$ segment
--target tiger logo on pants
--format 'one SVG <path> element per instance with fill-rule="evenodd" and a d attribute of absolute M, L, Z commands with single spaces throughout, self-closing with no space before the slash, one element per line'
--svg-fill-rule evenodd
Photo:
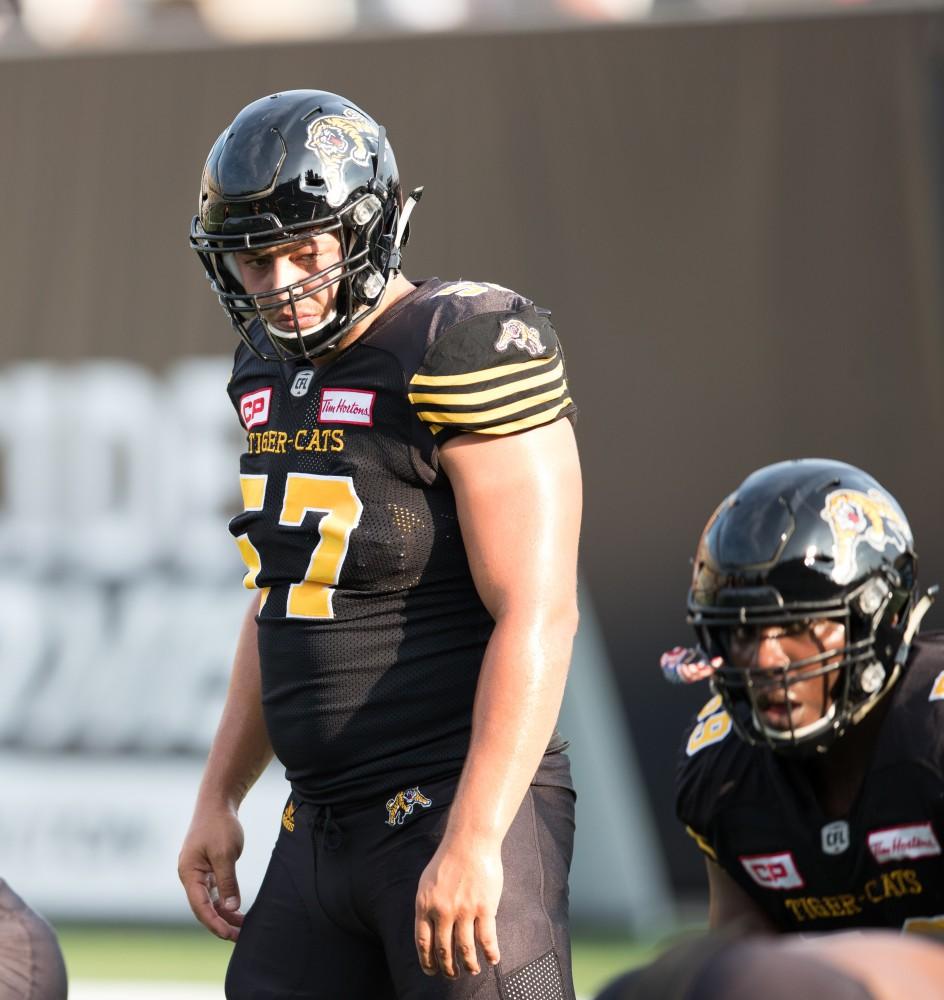
<path fill-rule="evenodd" d="M 387 801 L 386 806 L 388 817 L 385 824 L 392 827 L 403 824 L 405 817 L 411 815 L 415 804 L 427 809 L 433 802 L 419 790 L 418 785 L 399 792 L 392 798 Z"/>

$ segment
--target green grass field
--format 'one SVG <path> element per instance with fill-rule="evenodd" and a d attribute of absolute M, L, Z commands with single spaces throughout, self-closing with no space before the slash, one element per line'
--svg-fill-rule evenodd
<path fill-rule="evenodd" d="M 57 927 L 71 980 L 95 980 L 178 981 L 222 983 L 231 947 L 228 943 L 217 940 L 199 928 L 132 926 L 125 927 L 63 924 Z M 667 938 L 635 940 L 617 936 L 577 933 L 573 943 L 574 973 L 578 993 L 587 997 L 618 973 L 654 957 L 667 944 Z"/>

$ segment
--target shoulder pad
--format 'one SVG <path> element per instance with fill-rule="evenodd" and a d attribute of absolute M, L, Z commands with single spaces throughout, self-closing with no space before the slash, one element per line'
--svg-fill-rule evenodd
<path fill-rule="evenodd" d="M 470 432 L 502 435 L 528 429 L 576 412 L 567 385 L 563 356 L 548 313 L 518 299 L 518 308 L 475 313 L 443 331 L 428 349 L 409 386 L 409 398 L 419 419 L 428 425 L 439 443 L 459 433 Z"/>
<path fill-rule="evenodd" d="M 696 721 L 689 734 L 685 749 L 686 755 L 690 757 L 707 747 L 723 740 L 728 736 L 732 728 L 731 718 L 722 705 L 721 695 L 716 695 L 708 701 L 696 715 Z"/>

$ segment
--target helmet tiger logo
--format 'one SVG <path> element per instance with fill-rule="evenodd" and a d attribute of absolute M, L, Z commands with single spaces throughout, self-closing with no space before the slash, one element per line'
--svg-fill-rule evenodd
<path fill-rule="evenodd" d="M 842 584 L 850 582 L 856 574 L 855 554 L 860 545 L 865 543 L 881 554 L 889 544 L 902 553 L 912 542 L 910 527 L 899 509 L 885 495 L 874 489 L 869 489 L 867 493 L 858 490 L 844 489 L 834 491 L 827 495 L 821 517 L 829 526 L 833 536 L 835 565 L 832 576 L 836 582 Z"/>
<path fill-rule="evenodd" d="M 377 140 L 378 134 L 377 127 L 356 109 L 346 107 L 341 114 L 328 115 L 314 119 L 308 127 L 308 137 L 305 145 L 320 157 L 322 175 L 327 188 L 327 202 L 335 208 L 344 203 L 348 190 L 343 180 L 344 167 L 349 161 L 365 168 L 370 162 L 371 153 L 367 139 Z"/>
<path fill-rule="evenodd" d="M 415 805 L 428 809 L 433 802 L 419 790 L 418 785 L 399 792 L 392 798 L 387 801 L 386 806 L 388 814 L 386 825 L 391 826 L 402 825 L 405 817 L 411 815 Z"/>
<path fill-rule="evenodd" d="M 505 352 L 510 345 L 528 353 L 531 357 L 536 357 L 544 352 L 545 348 L 541 340 L 539 331 L 516 318 L 502 321 L 500 334 L 494 346 L 498 352 Z"/>

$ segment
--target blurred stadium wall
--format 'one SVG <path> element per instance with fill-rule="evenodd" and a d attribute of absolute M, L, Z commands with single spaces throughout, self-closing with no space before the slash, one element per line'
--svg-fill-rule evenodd
<path fill-rule="evenodd" d="M 790 456 L 825 454 L 866 466 L 894 491 L 912 518 L 927 583 L 944 577 L 944 540 L 936 530 L 944 496 L 939 450 L 944 382 L 941 309 L 942 11 L 917 10 L 493 35 L 424 36 L 182 51 L 12 56 L 0 61 L 3 327 L 0 336 L 0 858 L 32 858 L 62 914 L 85 913 L 128 891 L 128 860 L 141 859 L 134 893 L 178 892 L 146 859 L 186 824 L 196 773 L 217 716 L 243 594 L 224 520 L 236 507 L 236 427 L 223 390 L 233 338 L 186 243 L 202 161 L 220 129 L 249 99 L 280 89 L 315 86 L 345 93 L 386 123 L 406 185 L 424 184 L 407 274 L 498 280 L 553 308 L 581 413 L 578 431 L 587 483 L 582 559 L 587 619 L 574 674 L 613 669 L 571 713 L 583 778 L 584 843 L 624 844 L 612 885 L 663 914 L 662 863 L 678 896 L 702 893 L 701 862 L 671 815 L 674 762 L 680 731 L 705 692 L 667 688 L 656 669 L 660 651 L 688 637 L 683 611 L 691 551 L 712 507 L 753 467 Z M 275 832 L 283 789 L 275 772 L 250 800 L 264 852 Z M 605 747 L 582 735 L 617 705 L 628 725 L 630 742 L 615 727 Z M 62 894 L 49 858 L 96 876 Z M 575 871 L 575 883 L 598 886 L 601 874 Z"/>

